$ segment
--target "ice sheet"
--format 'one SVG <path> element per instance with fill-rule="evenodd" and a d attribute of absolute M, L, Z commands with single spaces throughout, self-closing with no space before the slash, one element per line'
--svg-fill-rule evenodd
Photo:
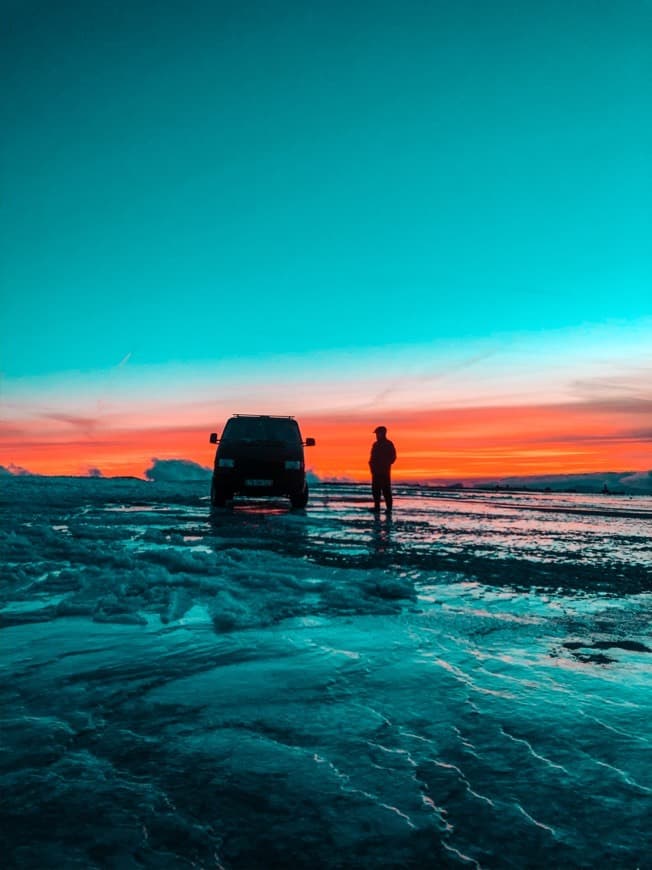
<path fill-rule="evenodd" d="M 182 484 L 128 480 L 22 478 L 1 483 L 3 580 L 0 587 L 2 852 L 15 867 L 429 867 L 646 866 L 651 850 L 649 811 L 652 797 L 651 720 L 652 499 L 493 493 L 446 493 L 398 487 L 394 517 L 373 516 L 366 487 L 318 485 L 305 512 L 292 512 L 284 502 L 239 502 L 231 509 L 210 511 L 205 483 Z"/>

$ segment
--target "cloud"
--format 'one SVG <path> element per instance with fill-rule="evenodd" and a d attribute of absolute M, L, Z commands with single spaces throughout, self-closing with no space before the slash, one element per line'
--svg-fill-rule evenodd
<path fill-rule="evenodd" d="M 485 361 L 487 359 L 496 355 L 498 351 L 492 348 L 447 364 L 443 363 L 436 366 L 429 366 L 426 370 L 396 378 L 370 400 L 359 405 L 357 410 L 364 410 L 377 407 L 387 402 L 391 397 L 398 396 L 406 389 L 419 385 L 434 383 L 445 379 Z"/>
<path fill-rule="evenodd" d="M 4 443 L 9 443 L 10 440 L 15 441 L 17 445 L 20 445 L 30 434 L 28 429 L 22 426 L 17 426 L 0 422 L 0 441 Z"/>
<path fill-rule="evenodd" d="M 20 466 L 10 463 L 7 467 L 0 465 L 0 475 L 11 476 L 32 476 L 32 472 Z"/>
<path fill-rule="evenodd" d="M 634 487 L 646 488 L 652 491 L 652 470 L 637 472 L 628 475 L 622 478 L 620 482 L 626 485 Z"/>
<path fill-rule="evenodd" d="M 521 438 L 521 443 L 536 444 L 552 443 L 561 444 L 565 443 L 574 444 L 619 444 L 626 443 L 645 444 L 652 443 L 652 429 L 624 430 L 605 433 L 594 434 L 587 432 L 580 432 L 576 434 L 567 434 L 551 435 L 550 433 Z"/>
<path fill-rule="evenodd" d="M 151 481 L 174 482 L 205 480 L 209 479 L 211 475 L 211 469 L 190 460 L 182 459 L 163 460 L 153 457 L 151 467 L 144 472 L 145 478 Z"/>
<path fill-rule="evenodd" d="M 652 408 L 652 391 L 650 387 L 652 380 L 652 367 L 640 366 L 609 375 L 578 378 L 571 381 L 569 385 L 572 394 L 578 399 L 589 403 L 595 407 L 599 406 L 607 410 L 614 410 L 629 413 L 649 413 Z"/>
<path fill-rule="evenodd" d="M 94 417 L 60 412 L 52 412 L 42 411 L 38 416 L 43 419 L 50 420 L 54 422 L 66 424 L 82 430 L 89 435 L 93 433 L 96 429 L 99 421 Z"/>
<path fill-rule="evenodd" d="M 632 472 L 600 472 L 581 474 L 559 474 L 543 475 L 511 476 L 499 479 L 502 484 L 508 484 L 513 487 L 540 488 L 547 487 L 557 491 L 572 490 L 597 493 L 604 491 L 605 487 L 612 492 L 622 492 L 645 495 L 652 494 L 652 471 Z"/>

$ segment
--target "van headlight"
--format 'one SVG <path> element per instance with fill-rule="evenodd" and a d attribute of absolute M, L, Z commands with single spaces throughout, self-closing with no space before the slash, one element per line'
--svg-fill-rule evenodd
<path fill-rule="evenodd" d="M 218 461 L 218 467 L 225 468 L 233 468 L 235 465 L 235 460 L 228 458 L 220 458 Z"/>
<path fill-rule="evenodd" d="M 284 466 L 286 470 L 301 470 L 302 465 L 301 461 L 297 460 L 286 460 Z"/>

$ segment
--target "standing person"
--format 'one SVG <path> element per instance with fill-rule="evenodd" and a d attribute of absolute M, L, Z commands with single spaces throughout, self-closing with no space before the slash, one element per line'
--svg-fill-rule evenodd
<path fill-rule="evenodd" d="M 386 438 L 387 428 L 384 426 L 378 426 L 374 431 L 376 435 L 376 442 L 372 445 L 369 463 L 372 479 L 372 492 L 374 503 L 374 512 L 380 512 L 381 493 L 384 499 L 387 512 L 391 512 L 393 501 L 391 487 L 391 465 L 396 461 L 396 452 L 393 442 Z"/>

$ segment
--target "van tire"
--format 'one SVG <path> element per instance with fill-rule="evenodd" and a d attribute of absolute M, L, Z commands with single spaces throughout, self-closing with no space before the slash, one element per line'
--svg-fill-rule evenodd
<path fill-rule="evenodd" d="M 296 509 L 305 508 L 308 502 L 309 492 L 308 485 L 306 484 L 302 492 L 291 495 L 290 498 L 292 507 Z"/>
<path fill-rule="evenodd" d="M 224 507 L 227 499 L 227 496 L 224 490 L 213 480 L 211 486 L 211 505 L 215 507 Z"/>

